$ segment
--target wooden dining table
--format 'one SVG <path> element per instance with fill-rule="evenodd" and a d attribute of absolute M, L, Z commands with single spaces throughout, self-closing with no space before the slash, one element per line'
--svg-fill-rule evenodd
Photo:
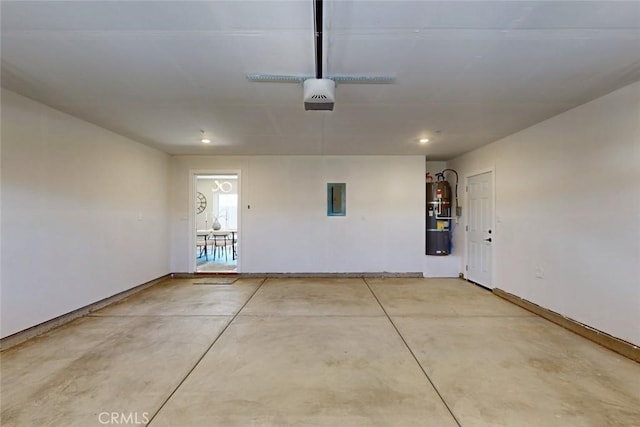
<path fill-rule="evenodd" d="M 225 238 L 231 234 L 232 250 L 232 258 L 234 261 L 237 257 L 236 247 L 235 246 L 236 242 L 237 230 L 233 229 L 225 230 L 201 229 L 196 231 L 196 237 L 204 237 L 205 243 L 205 248 L 204 252 L 207 257 L 207 243 L 209 236 L 224 236 Z"/>

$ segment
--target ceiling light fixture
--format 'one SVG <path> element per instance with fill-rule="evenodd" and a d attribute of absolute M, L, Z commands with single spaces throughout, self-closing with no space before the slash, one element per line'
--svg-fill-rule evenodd
<path fill-rule="evenodd" d="M 202 143 L 207 144 L 211 143 L 211 140 L 205 135 L 205 131 L 203 130 L 201 130 L 202 137 L 201 140 Z"/>
<path fill-rule="evenodd" d="M 421 144 L 425 144 L 429 142 L 429 139 L 427 138 L 423 138 L 419 139 L 419 141 Z"/>

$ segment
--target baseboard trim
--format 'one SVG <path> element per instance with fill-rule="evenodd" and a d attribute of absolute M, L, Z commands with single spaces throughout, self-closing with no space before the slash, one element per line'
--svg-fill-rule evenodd
<path fill-rule="evenodd" d="M 604 347 L 637 362 L 640 362 L 640 347 L 628 342 L 610 335 L 557 313 L 524 299 L 497 288 L 494 288 L 493 293 L 502 298 L 567 329 Z"/>
<path fill-rule="evenodd" d="M 162 282 L 171 277 L 170 273 L 124 291 L 60 316 L 0 339 L 0 351 L 4 351 L 10 348 L 20 344 L 30 339 L 45 333 L 86 315 L 92 312 L 103 308 L 157 284 Z"/>
<path fill-rule="evenodd" d="M 386 272 L 375 272 L 369 273 L 362 272 L 358 273 L 243 273 L 238 276 L 242 277 L 251 278 L 257 277 L 276 278 L 422 278 L 423 276 L 421 272 L 396 273 Z"/>
<path fill-rule="evenodd" d="M 360 273 L 251 273 L 217 272 L 197 272 L 195 273 L 172 273 L 172 277 L 179 278 L 193 278 L 211 276 L 232 276 L 240 278 L 423 278 L 422 272 L 392 273 L 388 272 Z"/>

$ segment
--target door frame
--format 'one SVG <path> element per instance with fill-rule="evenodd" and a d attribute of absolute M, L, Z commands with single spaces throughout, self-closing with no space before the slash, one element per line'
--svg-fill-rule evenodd
<path fill-rule="evenodd" d="M 469 203 L 468 186 L 470 178 L 479 175 L 487 173 L 491 173 L 491 180 L 490 182 L 492 194 L 491 200 L 492 212 L 491 224 L 492 236 L 492 255 L 491 266 L 490 285 L 488 286 L 476 283 L 477 285 L 491 290 L 496 288 L 496 262 L 495 249 L 497 245 L 498 239 L 496 239 L 498 232 L 496 229 L 496 210 L 495 173 L 495 165 L 484 168 L 475 170 L 469 173 L 465 174 L 464 178 L 465 190 L 465 197 L 464 202 L 466 207 L 464 215 L 465 221 L 464 254 L 463 261 L 465 268 L 463 269 L 465 278 L 466 280 L 470 281 L 467 275 L 468 255 L 468 245 L 469 247 L 467 227 L 469 223 Z"/>
<path fill-rule="evenodd" d="M 237 273 L 241 273 L 242 269 L 241 265 L 242 259 L 241 255 L 243 235 L 241 231 L 242 223 L 242 178 L 240 169 L 191 169 L 189 172 L 189 215 L 188 224 L 189 236 L 188 240 L 189 268 L 191 272 L 197 273 L 196 250 L 196 232 L 195 209 L 196 185 L 198 175 L 236 175 L 238 182 L 238 206 L 237 229 L 236 239 L 237 245 Z"/>

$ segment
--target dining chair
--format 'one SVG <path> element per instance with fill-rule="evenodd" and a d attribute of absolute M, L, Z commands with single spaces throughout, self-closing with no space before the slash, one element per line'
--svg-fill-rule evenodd
<path fill-rule="evenodd" d="M 219 252 L 223 250 L 225 257 L 226 262 L 228 258 L 227 248 L 229 247 L 230 241 L 228 238 L 228 234 L 223 234 L 213 233 L 212 238 L 211 236 L 212 241 L 213 251 L 213 259 L 215 260 Z"/>
<path fill-rule="evenodd" d="M 203 237 L 198 237 L 196 241 L 196 246 L 199 251 L 198 259 L 199 258 L 206 254 L 208 259 L 207 246 L 210 243 Z"/>
<path fill-rule="evenodd" d="M 232 259 L 235 260 L 237 259 L 237 232 L 232 232 L 231 235 L 231 241 L 232 255 Z"/>

